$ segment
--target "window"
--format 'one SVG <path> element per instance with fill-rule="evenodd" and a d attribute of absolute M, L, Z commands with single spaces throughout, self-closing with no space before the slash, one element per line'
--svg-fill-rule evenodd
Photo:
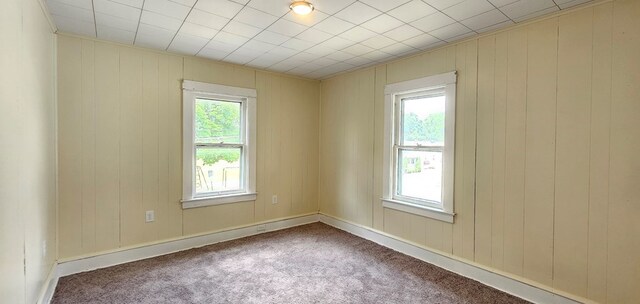
<path fill-rule="evenodd" d="M 455 116 L 455 93 L 456 73 L 452 72 L 388 85 L 385 88 L 385 133 L 385 163 L 383 203 L 384 207 L 417 214 L 453 223 L 453 191 Z"/>
<path fill-rule="evenodd" d="M 255 200 L 255 153 L 256 90 L 240 88 L 184 80 L 183 87 L 183 208 L 191 208 L 212 205 Z"/>

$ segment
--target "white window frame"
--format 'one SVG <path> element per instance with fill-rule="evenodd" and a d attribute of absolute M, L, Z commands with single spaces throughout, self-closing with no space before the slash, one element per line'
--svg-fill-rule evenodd
<path fill-rule="evenodd" d="M 256 105 L 257 93 L 255 89 L 251 89 L 183 80 L 183 191 L 181 203 L 183 209 L 225 204 L 238 202 L 255 201 L 257 196 L 256 189 Z M 242 156 L 241 160 L 243 163 L 241 177 L 242 189 L 237 191 L 203 193 L 195 194 L 195 150 L 196 146 L 195 139 L 195 102 L 197 98 L 218 99 L 233 101 L 241 103 L 242 118 L 241 122 L 242 126 L 241 136 L 243 137 L 242 146 Z"/>
<path fill-rule="evenodd" d="M 385 123 L 383 183 L 383 195 L 382 199 L 383 207 L 402 211 L 451 223 L 454 221 L 454 199 L 453 195 L 454 181 L 455 121 L 456 77 L 456 71 L 392 84 L 385 85 Z M 443 149 L 442 205 L 426 201 L 417 201 L 408 197 L 396 195 L 398 158 L 400 130 L 399 126 L 401 113 L 400 108 L 401 98 L 416 94 L 439 90 L 444 90 L 445 98 L 445 145 Z"/>

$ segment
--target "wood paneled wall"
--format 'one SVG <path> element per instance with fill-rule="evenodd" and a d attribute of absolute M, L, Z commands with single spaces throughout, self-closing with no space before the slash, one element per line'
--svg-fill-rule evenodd
<path fill-rule="evenodd" d="M 60 35 L 58 39 L 59 157 L 59 258 L 65 259 L 175 238 L 220 230 L 270 220 L 317 212 L 318 190 L 319 82 L 290 77 L 192 57 L 186 57 L 68 36 Z M 257 185 L 258 197 L 256 201 L 183 210 L 180 205 L 182 181 L 182 115 L 182 79 L 258 89 Z M 145 210 L 155 210 L 156 222 L 145 223 Z M 270 204 L 274 194 L 279 196 L 278 204 Z"/>
<path fill-rule="evenodd" d="M 0 77 L 0 303 L 36 303 L 43 289 L 46 280 L 54 265 L 56 258 L 56 205 L 55 181 L 56 159 L 55 121 L 55 37 L 38 0 L 8 0 L 2 2 L 0 13 L 0 66 L 1 70 Z"/>
<path fill-rule="evenodd" d="M 582 8 L 387 64 L 338 76 L 322 82 L 320 201 L 321 212 L 376 229 L 453 257 L 473 262 L 516 278 L 578 299 L 604 303 L 636 303 L 640 295 L 640 158 L 640 1 L 616 0 Z M 381 207 L 383 118 L 383 86 L 387 84 L 445 72 L 458 70 L 455 190 L 455 224 L 451 224 Z"/>

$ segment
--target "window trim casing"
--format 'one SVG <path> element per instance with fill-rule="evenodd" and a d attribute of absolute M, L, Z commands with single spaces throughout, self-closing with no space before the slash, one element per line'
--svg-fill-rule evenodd
<path fill-rule="evenodd" d="M 454 221 L 454 199 L 453 195 L 455 164 L 455 134 L 456 88 L 457 76 L 456 71 L 386 85 L 384 90 L 385 98 L 385 126 L 384 141 L 383 192 L 382 203 L 384 207 L 411 213 L 451 223 Z M 411 201 L 401 201 L 394 195 L 397 181 L 395 144 L 399 131 L 396 126 L 398 113 L 396 96 L 431 90 L 443 87 L 446 99 L 445 108 L 445 143 L 443 155 L 443 175 L 442 208 L 432 205 L 421 205 Z"/>
<path fill-rule="evenodd" d="M 256 187 L 256 112 L 257 93 L 255 89 L 244 88 L 185 80 L 183 80 L 183 111 L 182 115 L 183 121 L 183 171 L 183 187 L 181 203 L 184 209 L 240 202 L 253 201 L 257 198 Z M 194 188 L 195 153 L 193 153 L 195 146 L 194 128 L 195 124 L 194 117 L 195 100 L 197 96 L 226 97 L 235 100 L 242 100 L 243 120 L 244 128 L 243 141 L 247 151 L 243 158 L 243 190 L 235 193 L 221 192 L 217 195 L 195 195 Z"/>

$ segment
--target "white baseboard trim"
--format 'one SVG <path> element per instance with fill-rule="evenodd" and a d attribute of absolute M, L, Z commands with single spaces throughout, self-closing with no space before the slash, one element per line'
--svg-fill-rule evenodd
<path fill-rule="evenodd" d="M 37 300 L 37 304 L 47 304 L 51 302 L 56 287 L 59 279 L 58 272 L 58 265 L 55 261 L 42 287 L 42 290 Z"/>
<path fill-rule="evenodd" d="M 227 230 L 199 236 L 189 237 L 157 244 L 128 249 L 70 261 L 62 262 L 58 264 L 57 278 L 73 274 L 112 266 L 186 250 L 254 235 L 288 228 L 311 223 L 318 222 L 318 214 L 309 215 L 262 223 L 239 228 Z"/>
<path fill-rule="evenodd" d="M 500 274 L 463 262 L 402 241 L 375 230 L 344 221 L 321 213 L 318 218 L 321 222 L 373 242 L 455 273 L 482 283 L 502 291 L 529 301 L 535 303 L 562 304 L 571 304 L 582 303 L 554 293 Z"/>

